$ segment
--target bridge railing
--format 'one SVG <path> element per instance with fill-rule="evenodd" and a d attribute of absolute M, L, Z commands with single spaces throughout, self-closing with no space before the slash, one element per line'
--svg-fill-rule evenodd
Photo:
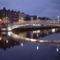
<path fill-rule="evenodd" d="M 42 26 L 40 27 L 45 26 L 45 27 L 48 26 L 53 26 L 51 27 L 55 26 L 59 26 L 60 28 L 60 21 L 52 20 L 54 21 L 49 20 L 43 21 L 45 20 L 36 20 L 34 21 L 33 19 L 32 21 L 28 21 L 20 22 L 14 22 L 13 24 L 9 24 L 10 27 L 12 28 L 16 27 L 15 28 L 19 26 L 28 26 L 26 25 L 31 26 Z"/>

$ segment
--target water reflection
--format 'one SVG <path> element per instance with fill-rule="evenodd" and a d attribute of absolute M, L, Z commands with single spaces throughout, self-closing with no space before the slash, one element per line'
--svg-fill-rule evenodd
<path fill-rule="evenodd" d="M 8 37 L 9 36 L 13 35 L 12 34 L 11 30 L 10 32 L 7 32 Z"/>
<path fill-rule="evenodd" d="M 57 53 L 59 50 L 59 48 L 56 48 Z"/>
<path fill-rule="evenodd" d="M 0 37 L 0 48 L 6 49 L 7 48 L 13 47 L 17 45 L 21 45 L 19 46 L 23 47 L 25 42 L 28 42 L 37 43 L 37 46 L 36 49 L 39 50 L 39 45 L 38 44 L 43 44 L 41 43 L 45 44 L 60 44 L 60 41 L 56 41 L 55 39 L 55 41 L 41 40 L 38 38 L 42 37 L 55 33 L 59 32 L 60 30 L 60 29 L 56 29 L 58 28 L 54 29 L 43 29 L 39 30 L 41 29 L 35 30 L 34 30 L 29 31 L 31 30 L 24 31 L 20 31 L 19 29 L 17 34 L 16 30 L 12 32 L 13 31 L 5 32 L 1 32 Z M 56 50 L 58 53 L 59 49 L 58 48 L 60 47 L 57 47 Z M 56 43 L 56 42 L 57 42 L 58 43 Z"/>
<path fill-rule="evenodd" d="M 60 46 L 58 44 L 56 50 L 58 52 L 59 52 L 59 48 Z"/>
<path fill-rule="evenodd" d="M 19 42 L 14 40 L 15 39 L 13 39 L 9 37 L 8 37 L 7 33 L 8 34 L 7 32 L 1 32 L 0 37 L 0 48 L 6 49 L 12 47 L 17 46 L 15 45 L 19 45 Z"/>
<path fill-rule="evenodd" d="M 22 46 L 20 47 L 23 47 L 23 43 L 19 44 Z"/>
<path fill-rule="evenodd" d="M 38 49 L 36 50 L 39 50 L 39 46 L 35 47 Z"/>
<path fill-rule="evenodd" d="M 58 28 L 55 28 L 51 29 L 43 29 L 39 30 L 27 31 L 28 32 L 24 35 L 27 37 L 32 38 L 38 38 L 46 36 L 51 34 L 60 32 L 60 29 Z"/>

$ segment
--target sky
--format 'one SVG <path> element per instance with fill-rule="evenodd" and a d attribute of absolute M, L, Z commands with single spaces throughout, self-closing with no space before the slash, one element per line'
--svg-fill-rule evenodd
<path fill-rule="evenodd" d="M 0 8 L 5 7 L 8 9 L 12 9 L 10 10 L 14 9 L 13 10 L 25 12 L 25 13 L 30 14 L 42 16 L 53 17 L 57 17 L 55 16 L 60 15 L 59 10 L 60 12 L 60 7 L 59 9 L 60 5 L 60 1 L 58 0 L 59 1 L 55 0 L 0 0 Z"/>
<path fill-rule="evenodd" d="M 37 8 L 35 7 L 38 7 L 40 3 L 40 0 L 1 0 L 0 3 L 0 7 L 3 7 L 4 6 L 8 8 L 18 10 L 23 10 L 21 11 L 25 10 L 23 11 L 28 10 L 33 10 Z"/>
<path fill-rule="evenodd" d="M 5 6 L 7 8 L 17 10 L 26 11 L 31 13 L 32 12 L 40 9 L 40 7 L 45 8 L 43 7 L 45 3 L 46 6 L 45 2 L 42 2 L 45 0 L 0 0 L 0 6 L 1 8 Z M 48 0 L 46 0 L 46 1 L 47 1 Z"/>

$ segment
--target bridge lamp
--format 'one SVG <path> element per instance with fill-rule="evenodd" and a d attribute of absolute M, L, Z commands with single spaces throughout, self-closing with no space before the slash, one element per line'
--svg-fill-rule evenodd
<path fill-rule="evenodd" d="M 40 33 L 40 30 L 37 30 L 37 33 Z"/>
<path fill-rule="evenodd" d="M 33 33 L 40 33 L 40 30 L 36 30 L 38 31 L 33 31 Z"/>
<path fill-rule="evenodd" d="M 11 36 L 12 34 L 12 32 L 8 32 L 8 36 Z"/>
<path fill-rule="evenodd" d="M 58 22 L 59 20 L 59 16 L 57 16 Z"/>
<path fill-rule="evenodd" d="M 53 29 L 52 28 L 52 32 L 55 32 L 57 30 Z"/>
<path fill-rule="evenodd" d="M 8 27 L 8 31 L 11 31 L 11 27 Z"/>
<path fill-rule="evenodd" d="M 33 33 L 36 33 L 36 31 L 33 31 Z"/>

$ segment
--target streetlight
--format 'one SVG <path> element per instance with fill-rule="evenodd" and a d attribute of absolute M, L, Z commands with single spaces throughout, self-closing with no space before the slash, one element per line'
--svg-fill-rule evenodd
<path fill-rule="evenodd" d="M 58 22 L 59 20 L 59 16 L 57 16 Z"/>

